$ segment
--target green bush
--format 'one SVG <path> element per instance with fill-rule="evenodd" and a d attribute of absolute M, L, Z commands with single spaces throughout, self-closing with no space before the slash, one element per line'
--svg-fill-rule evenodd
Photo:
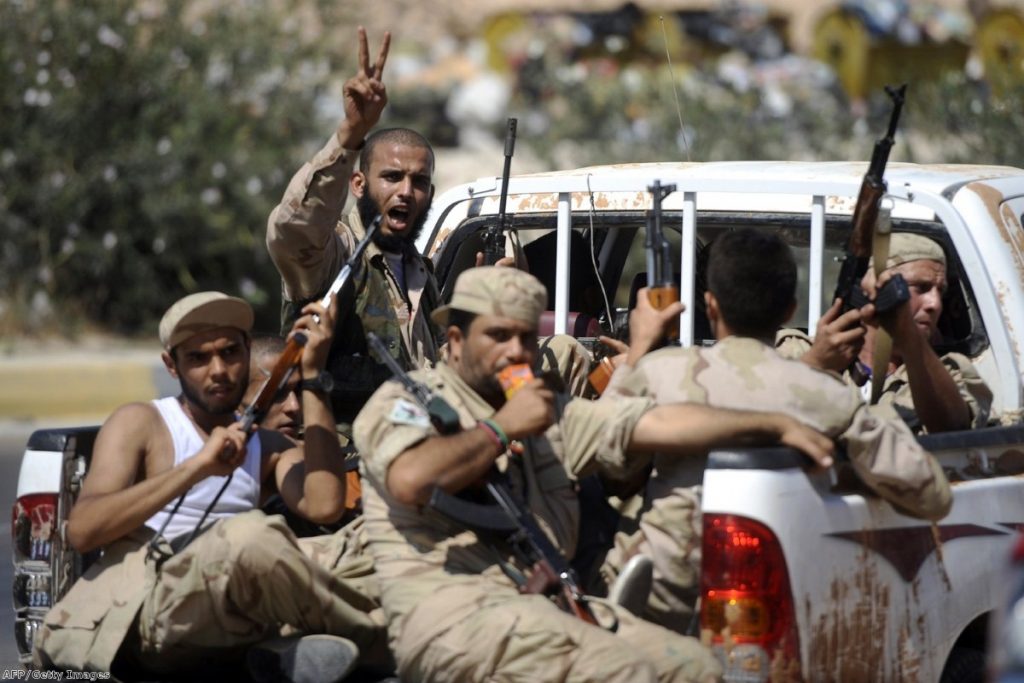
<path fill-rule="evenodd" d="M 275 327 L 280 283 L 263 245 L 266 220 L 292 172 L 310 152 L 310 140 L 324 138 L 331 127 L 313 114 L 337 65 L 315 42 L 300 40 L 301 23 L 278 14 L 270 2 L 220 3 L 200 12 L 197 3 L 116 1 L 99 3 L 9 0 L 0 3 L 0 321 L 6 332 L 59 328 L 67 334 L 84 320 L 121 333 L 152 332 L 154 321 L 174 298 L 199 289 L 218 289 L 243 295 L 257 305 L 262 326 Z M 322 11 L 337 13 L 324 1 Z"/>
<path fill-rule="evenodd" d="M 152 335 L 156 320 L 175 297 L 204 288 L 245 295 L 256 307 L 260 327 L 275 329 L 279 310 L 279 280 L 264 247 L 265 222 L 292 172 L 322 143 L 341 115 L 338 91 L 355 64 L 353 8 L 333 0 L 309 0 L 301 4 L 256 0 L 233 2 L 141 0 L 76 3 L 69 0 L 0 0 L 0 336 L 54 330 L 73 335 L 83 324 L 121 333 Z M 678 120 L 670 71 L 662 64 L 640 63 L 626 67 L 564 62 L 552 48 L 524 66 L 514 87 L 510 114 L 520 117 L 520 139 L 552 167 L 597 163 L 686 160 L 703 161 L 754 159 L 867 159 L 889 113 L 885 96 L 872 100 L 865 119 L 856 119 L 835 84 L 819 77 L 740 86 L 712 69 L 675 66 L 683 125 Z M 938 82 L 912 84 L 893 160 L 1022 165 L 1024 110 L 1020 88 L 991 93 L 960 74 Z M 442 113 L 448 92 L 392 91 L 387 124 L 415 126 L 441 146 L 457 137 Z M 416 35 L 422 50 L 431 37 Z"/>

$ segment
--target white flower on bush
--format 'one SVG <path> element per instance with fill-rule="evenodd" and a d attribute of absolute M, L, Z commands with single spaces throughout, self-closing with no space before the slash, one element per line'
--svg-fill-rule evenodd
<path fill-rule="evenodd" d="M 207 205 L 215 205 L 221 202 L 222 195 L 220 189 L 215 187 L 208 187 L 201 192 L 200 198 L 203 203 Z"/>
<path fill-rule="evenodd" d="M 116 50 L 121 50 L 125 45 L 125 41 L 118 33 L 104 23 L 97 31 L 97 40 L 102 44 Z"/>

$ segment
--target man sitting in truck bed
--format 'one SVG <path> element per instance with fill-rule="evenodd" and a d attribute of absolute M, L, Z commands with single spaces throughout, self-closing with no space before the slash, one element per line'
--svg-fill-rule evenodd
<path fill-rule="evenodd" d="M 893 233 L 885 271 L 876 285 L 873 268 L 869 267 L 862 286 L 872 299 L 875 290 L 897 273 L 905 277 L 910 291 L 910 300 L 887 316 L 872 315 L 873 307 L 860 310 L 854 309 L 840 316 L 840 302 L 836 302 L 820 321 L 813 343 L 799 330 L 783 330 L 777 337 L 777 348 L 784 357 L 799 358 L 812 367 L 842 373 L 848 382 L 855 383 L 847 369 L 855 361 L 863 376 L 870 376 L 879 320 L 893 338 L 893 350 L 879 402 L 892 405 L 915 431 L 939 432 L 982 427 L 988 421 L 992 400 L 992 393 L 967 357 L 959 353 L 947 353 L 940 358 L 931 344 L 937 337 L 938 323 L 943 311 L 943 299 L 947 286 L 945 253 L 938 243 L 919 233 Z M 863 390 L 870 391 L 869 380 Z"/>
<path fill-rule="evenodd" d="M 272 638 L 286 624 L 303 633 L 340 635 L 266 642 L 249 650 L 250 664 L 268 680 L 338 680 L 351 668 L 357 652 L 349 637 L 364 651 L 385 650 L 382 628 L 368 615 L 377 605 L 306 556 L 281 518 L 256 511 L 261 492 L 275 487 L 292 510 L 315 521 L 330 522 L 340 516 L 346 491 L 343 463 L 327 394 L 312 387 L 302 397 L 306 428 L 304 449 L 279 434 L 264 430 L 244 435 L 235 412 L 247 384 L 252 309 L 245 301 L 216 292 L 203 292 L 183 298 L 168 309 L 159 326 L 166 370 L 181 383 L 181 396 L 120 406 L 100 429 L 81 494 L 68 519 L 67 538 L 79 553 L 103 547 L 103 555 L 48 614 L 35 650 L 40 665 L 68 669 L 114 671 L 121 677 L 211 675 L 211 665 L 232 667 L 248 646 Z M 315 303 L 307 305 L 293 327 L 308 338 L 297 370 L 308 382 L 324 368 L 335 313 Z"/>
<path fill-rule="evenodd" d="M 778 237 L 748 229 L 723 234 L 711 244 L 705 299 L 709 321 L 718 341 L 713 347 L 666 348 L 644 355 L 659 339 L 637 336 L 658 326 L 632 323 L 636 316 L 659 316 L 665 325 L 679 315 L 679 305 L 655 312 L 643 290 L 631 319 L 631 341 L 628 358 L 617 369 L 602 401 L 620 396 L 653 398 L 657 404 L 692 402 L 737 409 L 773 409 L 790 415 L 842 442 L 854 469 L 866 485 L 906 514 L 933 520 L 943 517 L 951 507 L 951 489 L 939 465 L 921 446 L 890 406 L 866 406 L 858 391 L 834 376 L 780 356 L 772 346 L 776 331 L 795 311 L 796 264 L 788 246 Z M 639 554 L 650 556 L 654 565 L 654 584 L 644 616 L 673 630 L 685 631 L 691 620 L 699 587 L 701 539 L 700 496 L 704 462 L 701 458 L 679 459 L 656 455 L 637 532 L 619 532 L 600 572 L 609 587 L 630 558 Z"/>
<path fill-rule="evenodd" d="M 556 422 L 554 391 L 541 379 L 526 381 L 510 398 L 503 392 L 498 375 L 504 368 L 536 361 L 538 322 L 548 296 L 537 278 L 516 269 L 486 267 L 466 270 L 457 279 L 450 304 L 434 313 L 447 330 L 450 360 L 410 376 L 435 396 L 429 402 L 399 382 L 384 383 L 356 419 L 355 440 L 363 458 L 365 521 L 400 677 L 407 681 L 557 680 L 650 681 L 715 681 L 720 667 L 696 641 L 673 634 L 607 605 L 594 610 L 606 626 L 614 613 L 619 618 L 616 634 L 559 610 L 543 593 L 537 566 L 513 552 L 508 541 L 447 518 L 428 505 L 436 487 L 452 494 L 464 491 L 472 496 L 496 466 L 553 550 L 571 553 L 576 541 L 580 513 L 573 476 L 598 466 L 622 471 L 632 466 L 625 449 L 674 449 L 680 453 L 699 452 L 715 443 L 747 443 L 749 438 L 796 443 L 814 457 L 826 457 L 832 443 L 787 416 L 711 410 L 703 406 L 658 406 L 641 399 L 605 403 L 571 399 Z M 424 405 L 435 411 L 442 398 L 452 414 L 448 422 L 457 432 L 440 434 Z M 527 574 L 535 579 L 524 587 Z"/>

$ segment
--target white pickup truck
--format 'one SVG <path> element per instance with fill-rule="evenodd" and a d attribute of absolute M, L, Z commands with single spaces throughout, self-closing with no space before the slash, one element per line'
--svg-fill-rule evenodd
<path fill-rule="evenodd" d="M 1024 518 L 1024 424 L 922 437 L 955 484 L 952 513 L 935 526 L 901 515 L 883 501 L 844 485 L 846 477 L 807 474 L 803 458 L 782 448 L 711 453 L 705 473 L 701 634 L 724 660 L 727 681 L 974 681 L 983 676 L 988 617 L 1002 597 L 1000 582 L 1013 537 Z M 811 330 L 830 300 L 865 163 L 740 162 L 635 164 L 513 177 L 508 187 L 507 226 L 526 254 L 532 271 L 550 288 L 546 332 L 568 332 L 591 344 L 596 333 L 621 333 L 637 288 L 645 283 L 643 233 L 651 198 L 647 189 L 655 180 L 678 189 L 663 202 L 664 225 L 681 277 L 681 342 L 685 345 L 712 342 L 702 310 L 704 248 L 718 232 L 745 226 L 778 233 L 795 249 L 800 269 L 800 303 L 795 324 Z M 994 411 L 1019 416 L 1024 398 L 1024 258 L 1024 170 L 1005 167 L 891 165 L 886 171 L 894 229 L 927 233 L 943 243 L 949 256 L 949 289 L 940 326 L 944 345 L 969 355 L 994 393 Z M 23 459 L 14 516 L 16 639 L 27 658 L 39 619 L 80 572 L 82 561 L 64 543 L 63 522 L 87 463 L 94 429 L 36 432 Z M 500 179 L 483 178 L 438 196 L 418 247 L 432 256 L 444 295 L 482 247 L 482 231 L 496 223 Z"/>

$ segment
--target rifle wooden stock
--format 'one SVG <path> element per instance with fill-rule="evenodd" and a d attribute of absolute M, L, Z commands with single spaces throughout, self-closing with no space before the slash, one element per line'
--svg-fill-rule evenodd
<path fill-rule="evenodd" d="M 656 286 L 649 288 L 648 295 L 649 300 L 653 307 L 659 310 L 663 310 L 681 299 L 678 287 L 673 284 L 669 285 Z M 679 337 L 679 322 L 677 317 L 673 323 L 666 332 L 666 336 L 669 341 L 676 341 Z"/>
<path fill-rule="evenodd" d="M 671 259 L 671 250 L 668 242 L 665 238 L 662 223 L 662 200 L 677 189 L 674 184 L 663 185 L 656 179 L 648 189 L 652 196 L 652 208 L 647 218 L 645 247 L 646 251 L 648 287 L 648 298 L 653 307 L 661 311 L 679 299 L 679 288 L 677 284 Z M 677 321 L 666 331 L 666 337 L 671 343 L 679 339 L 679 326 Z"/>
<path fill-rule="evenodd" d="M 565 604 L 564 608 L 576 617 L 589 624 L 600 627 L 600 625 L 591 609 L 581 597 L 575 594 L 567 587 L 563 585 L 561 597 Z"/>
<path fill-rule="evenodd" d="M 293 370 L 301 358 L 304 347 L 307 341 L 306 334 L 297 331 L 288 341 L 271 372 L 270 376 L 265 380 L 256 397 L 243 413 L 243 428 L 247 436 L 253 424 L 260 422 L 272 404 L 279 390 L 285 386 Z"/>
<path fill-rule="evenodd" d="M 598 397 L 602 395 L 610 381 L 615 369 L 611 359 L 606 356 L 601 358 L 597 365 L 588 375 L 588 381 Z"/>

